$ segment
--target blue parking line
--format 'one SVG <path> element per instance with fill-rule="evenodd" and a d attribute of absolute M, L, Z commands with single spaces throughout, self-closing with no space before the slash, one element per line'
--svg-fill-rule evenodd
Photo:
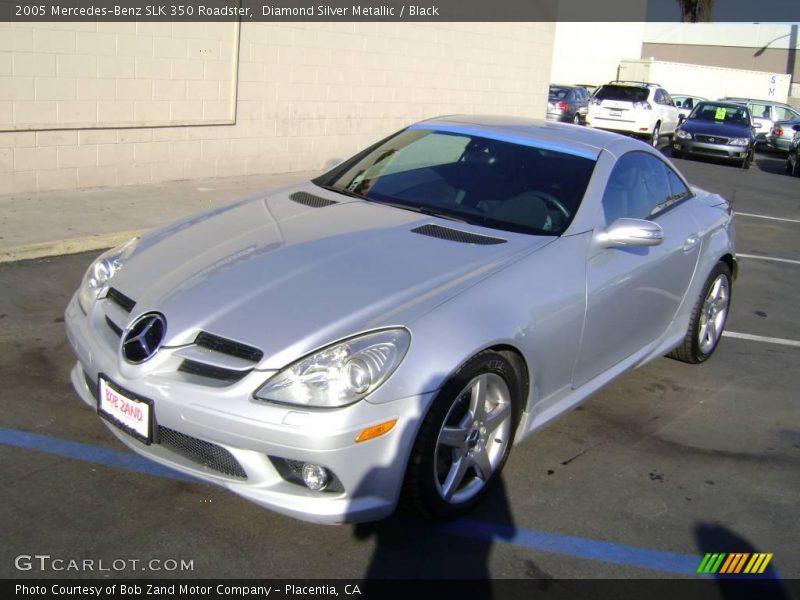
<path fill-rule="evenodd" d="M 469 519 L 460 519 L 440 526 L 440 531 L 454 535 L 513 545 L 533 550 L 560 554 L 579 558 L 690 576 L 697 576 L 696 572 L 701 556 L 674 553 L 592 539 L 519 528 Z M 163 466 L 132 452 L 120 451 L 34 433 L 0 427 L 0 444 L 22 448 L 123 469 L 134 472 L 176 480 L 203 484 L 199 480 Z"/>
<path fill-rule="evenodd" d="M 571 556 L 579 558 L 690 576 L 697 576 L 696 570 L 699 564 L 700 556 L 667 552 L 592 539 L 519 528 L 468 519 L 460 519 L 442 526 L 443 531 L 456 535 L 510 544 L 535 550 Z"/>
<path fill-rule="evenodd" d="M 80 460 L 119 468 L 134 472 L 188 482 L 203 483 L 198 479 L 191 477 L 142 457 L 132 452 L 119 451 L 39 434 L 0 427 L 0 443 L 11 446 L 33 450 Z"/>

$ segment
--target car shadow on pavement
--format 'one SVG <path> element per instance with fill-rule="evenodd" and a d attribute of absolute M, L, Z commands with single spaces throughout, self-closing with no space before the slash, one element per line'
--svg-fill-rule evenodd
<path fill-rule="evenodd" d="M 355 524 L 353 534 L 356 540 L 363 541 L 373 540 L 375 547 L 369 564 L 364 573 L 365 586 L 361 589 L 365 597 L 382 597 L 366 593 L 372 581 L 377 590 L 386 591 L 376 579 L 430 579 L 469 580 L 470 597 L 491 599 L 502 595 L 493 592 L 492 575 L 489 563 L 492 547 L 495 541 L 512 537 L 515 528 L 504 485 L 501 479 L 494 483 L 478 507 L 465 518 L 447 521 L 434 521 L 412 514 L 406 509 L 401 508 L 390 518 L 383 521 Z M 490 521 L 488 534 L 484 531 L 471 535 L 469 531 L 472 517 L 483 522 Z"/>
<path fill-rule="evenodd" d="M 719 590 L 719 597 L 728 600 L 743 598 L 758 598 L 758 600 L 791 600 L 792 596 L 786 589 L 777 574 L 774 561 L 781 559 L 776 555 L 770 563 L 762 576 L 753 576 L 720 573 L 721 567 L 713 577 Z M 761 552 L 771 552 L 770 548 L 758 549 L 746 539 L 729 529 L 717 523 L 699 523 L 695 528 L 695 536 L 698 548 L 701 555 L 708 553 L 746 553 L 751 555 Z"/>
<path fill-rule="evenodd" d="M 786 174 L 786 155 L 782 156 L 776 153 L 760 154 L 756 154 L 755 164 L 761 171 L 774 174 Z"/>

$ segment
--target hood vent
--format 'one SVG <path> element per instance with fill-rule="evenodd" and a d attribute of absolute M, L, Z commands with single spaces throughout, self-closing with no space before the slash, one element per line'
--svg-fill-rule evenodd
<path fill-rule="evenodd" d="M 506 243 L 505 239 L 481 235 L 431 224 L 426 224 L 410 231 L 418 234 L 454 242 L 460 243 L 484 245 L 494 245 Z"/>
<path fill-rule="evenodd" d="M 293 201 L 312 208 L 322 208 L 338 203 L 335 201 L 331 200 L 305 192 L 300 191 L 292 194 L 288 197 Z"/>
<path fill-rule="evenodd" d="M 197 336 L 194 343 L 199 346 L 204 348 L 253 362 L 259 362 L 263 357 L 263 352 L 259 349 L 205 332 L 201 332 Z"/>

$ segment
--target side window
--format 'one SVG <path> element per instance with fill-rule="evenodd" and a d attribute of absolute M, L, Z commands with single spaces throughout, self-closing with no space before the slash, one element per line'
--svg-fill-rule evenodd
<path fill-rule="evenodd" d="M 620 218 L 632 218 L 647 219 L 672 203 L 673 193 L 667 174 L 667 169 L 662 161 L 646 153 L 634 151 L 624 155 L 616 164 L 609 178 L 602 202 L 603 211 L 607 225 Z M 684 185 L 684 193 L 688 192 Z"/>
<path fill-rule="evenodd" d="M 757 103 L 752 103 L 748 105 L 749 110 L 750 108 L 751 113 L 754 118 L 761 118 L 770 120 L 772 119 L 769 105 Z"/>
<path fill-rule="evenodd" d="M 781 121 L 786 120 L 791 120 L 797 118 L 800 114 L 785 107 L 774 107 L 777 115 L 777 120 Z"/>
<path fill-rule="evenodd" d="M 661 89 L 657 89 L 655 92 L 654 97 L 654 102 L 658 104 L 664 104 L 664 97 L 665 97 L 664 93 Z"/>
<path fill-rule="evenodd" d="M 694 107 L 694 99 L 690 97 L 684 101 L 683 106 L 684 108 L 691 109 Z"/>
<path fill-rule="evenodd" d="M 669 184 L 671 196 L 670 197 L 670 204 L 680 201 L 691 196 L 692 194 L 690 190 L 675 172 L 671 168 L 666 167 L 667 176 Z"/>

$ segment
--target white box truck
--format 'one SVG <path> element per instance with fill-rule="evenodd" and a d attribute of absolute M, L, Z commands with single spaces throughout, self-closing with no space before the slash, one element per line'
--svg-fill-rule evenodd
<path fill-rule="evenodd" d="M 699 96 L 714 100 L 726 97 L 739 97 L 786 102 L 789 92 L 791 76 L 786 74 L 663 61 L 659 61 L 652 58 L 628 59 L 621 61 L 618 70 L 618 79 L 623 80 L 652 82 L 660 84 L 672 95 Z"/>

